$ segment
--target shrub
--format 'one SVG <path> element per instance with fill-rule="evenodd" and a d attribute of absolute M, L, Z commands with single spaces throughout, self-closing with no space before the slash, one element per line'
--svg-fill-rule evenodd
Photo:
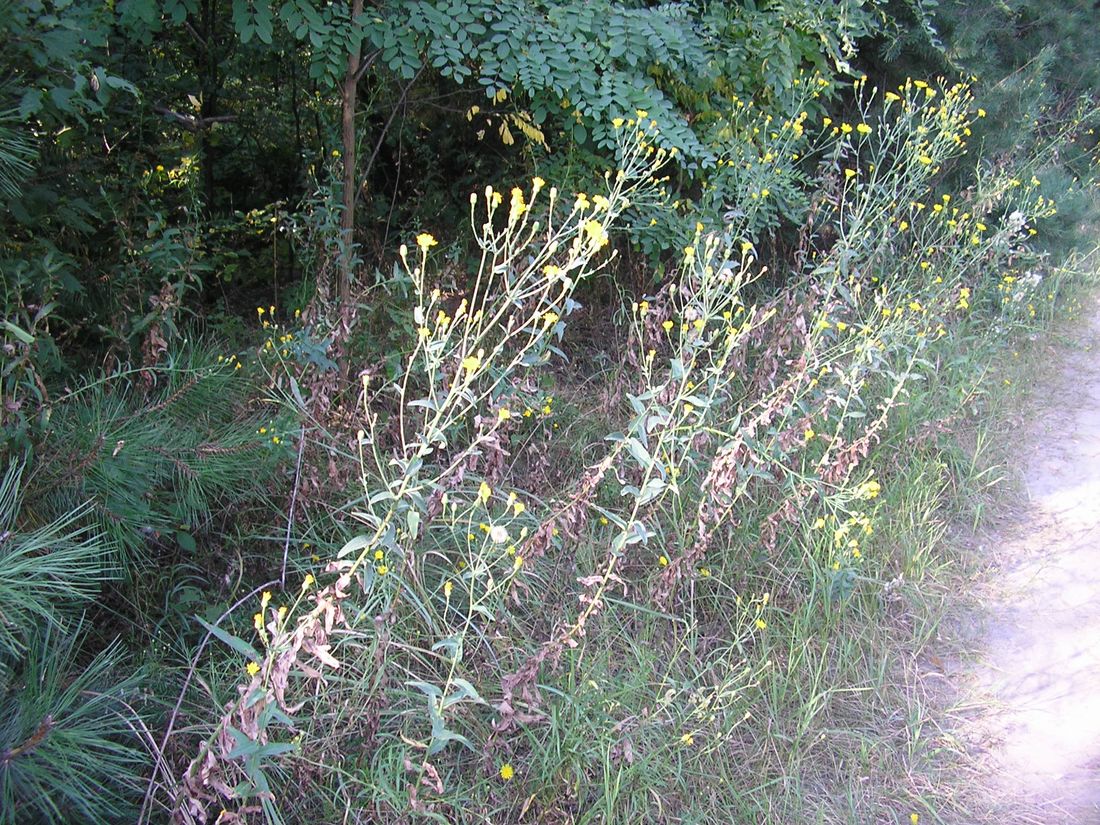
<path fill-rule="evenodd" d="M 81 651 L 85 633 L 79 615 L 105 582 L 119 575 L 102 537 L 87 527 L 88 506 L 80 507 L 41 527 L 23 530 L 18 520 L 22 504 L 20 466 L 10 465 L 0 485 L 0 597 L 5 621 L 0 629 L 0 823 L 110 821 L 132 816 L 146 756 L 141 743 L 144 723 L 131 703 L 138 699 L 139 676 L 117 677 L 124 666 L 122 650 L 113 644 L 88 659 Z"/>

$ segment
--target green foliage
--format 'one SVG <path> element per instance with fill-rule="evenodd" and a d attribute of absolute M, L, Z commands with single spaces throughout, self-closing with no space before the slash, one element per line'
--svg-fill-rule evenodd
<path fill-rule="evenodd" d="M 11 464 L 0 482 L 0 601 L 4 618 L 0 630 L 0 823 L 25 823 L 117 820 L 128 812 L 145 766 L 145 755 L 136 745 L 143 723 L 130 703 L 137 699 L 138 677 L 117 679 L 125 655 L 119 645 L 111 645 L 88 658 L 83 647 L 85 634 L 79 617 L 107 582 L 119 574 L 102 536 L 88 527 L 90 505 L 79 506 L 38 527 L 28 526 L 29 514 L 23 503 L 22 466 Z"/>
<path fill-rule="evenodd" d="M 118 572 L 101 537 L 88 528 L 90 505 L 81 506 L 36 529 L 24 532 L 16 522 L 22 506 L 22 467 L 12 463 L 0 483 L 0 547 L 0 600 L 3 604 L 4 621 L 0 626 L 0 681 L 10 676 L 7 670 L 25 654 L 30 640 L 43 628 L 55 632 L 62 630 L 73 612 L 93 601 L 104 583 L 116 577 Z"/>
<path fill-rule="evenodd" d="M 1045 3 L 1022 0 L 1000 3 L 894 3 L 891 36 L 878 38 L 878 52 L 867 50 L 863 65 L 885 74 L 887 87 L 935 73 L 971 78 L 983 117 L 973 124 L 973 147 L 988 162 L 1016 165 L 1019 179 L 1035 178 L 1050 183 L 1044 197 L 1058 208 L 1039 219 L 1039 243 L 1059 261 L 1079 242 L 1078 228 L 1095 218 L 1095 204 L 1090 192 L 1097 179 L 1094 131 L 1100 120 L 1096 90 L 1100 81 L 1100 59 L 1090 46 L 1096 10 L 1093 3 L 1067 0 Z M 969 186 L 974 171 L 966 163 L 946 171 L 945 184 L 958 187 Z"/>
<path fill-rule="evenodd" d="M 924 767 L 923 710 L 890 685 L 883 662 L 909 662 L 935 629 L 923 592 L 938 574 L 939 511 L 949 479 L 927 431 L 971 408 L 999 337 L 1034 331 L 1052 313 L 1062 285 L 1036 243 L 1064 252 L 1096 208 L 1095 110 L 1068 95 L 1096 88 L 1085 3 L 900 0 L 631 3 L 608 0 L 384 0 L 378 3 L 255 0 L 0 0 L 0 192 L 9 203 L 0 218 L 0 423 L 6 475 L 0 484 L 0 821 L 132 821 L 135 775 L 150 768 L 138 749 L 117 631 L 158 677 L 148 689 L 180 700 L 146 802 L 290 822 L 432 818 L 442 821 L 904 821 L 923 804 L 905 779 Z M 287 514 L 253 512 L 297 452 Z M 336 308 L 329 287 L 344 261 L 353 271 L 351 301 Z M 351 54 L 362 53 L 355 111 L 342 98 Z M 980 99 L 930 74 L 981 75 Z M 643 255 L 615 257 L 617 231 Z M 348 236 L 344 194 L 359 204 Z M 229 342 L 193 343 L 204 327 Z M 945 792 L 941 819 L 963 810 Z M 1061 78 L 1074 58 L 1080 85 Z"/>
<path fill-rule="evenodd" d="M 82 628 L 77 624 L 65 629 L 46 624 L 32 633 L 17 672 L 0 682 L 0 824 L 27 825 L 31 823 L 110 822 L 125 821 L 133 817 L 148 756 L 136 744 L 142 722 L 130 704 L 138 699 L 139 679 L 135 676 L 118 681 L 117 673 L 123 667 L 123 653 L 118 646 L 108 647 L 86 662 L 81 654 Z"/>
<path fill-rule="evenodd" d="M 1010 0 L 996 3 L 970 3 L 959 0 L 943 0 L 936 15 L 945 40 L 950 43 L 947 53 L 955 64 L 977 75 L 980 81 L 993 86 L 1006 76 L 1023 68 L 1046 50 L 1052 51 L 1052 62 L 1055 69 L 1049 76 L 1050 84 L 1061 93 L 1073 96 L 1083 93 L 1093 93 L 1100 85 L 1100 57 L 1093 46 L 1096 16 L 1095 3 L 1088 0 Z"/>
<path fill-rule="evenodd" d="M 902 475 L 890 451 L 874 448 L 917 422 L 908 406 L 942 362 L 980 337 L 1027 329 L 1049 298 L 1029 229 L 1051 212 L 1042 182 L 1018 181 L 1002 168 L 981 171 L 971 189 L 945 193 L 939 175 L 962 155 L 978 114 L 966 86 L 910 82 L 882 96 L 859 80 L 853 122 L 822 120 L 814 129 L 751 113 L 763 154 L 803 153 L 812 169 L 798 184 L 819 196 L 789 281 L 754 304 L 750 284 L 761 272 L 748 214 L 697 224 L 660 291 L 632 296 L 609 400 L 553 370 L 578 307 L 575 296 L 628 202 L 642 214 L 660 214 L 664 150 L 648 151 L 659 125 L 635 117 L 618 124 L 625 156 L 599 195 L 564 196 L 540 178 L 505 195 L 488 188 L 471 199 L 471 222 L 482 257 L 471 290 L 451 305 L 436 287 L 437 240 L 424 232 L 398 254 L 411 287 L 404 312 L 385 307 L 411 343 L 397 370 L 375 368 L 355 385 L 362 411 L 350 458 L 345 435 L 334 434 L 330 453 L 352 463 L 357 495 L 344 506 L 358 532 L 306 561 L 300 586 L 263 593 L 230 630 L 207 628 L 225 644 L 221 700 L 206 713 L 204 737 L 184 777 L 185 805 L 212 811 L 273 786 L 271 776 L 315 769 L 318 791 L 265 802 L 268 821 L 330 819 L 367 805 L 378 820 L 432 813 L 453 822 L 559 816 L 563 802 L 617 821 L 652 817 L 651 788 L 662 787 L 663 817 L 723 821 L 779 821 L 842 821 L 844 800 L 814 801 L 785 776 L 831 788 L 858 762 L 877 787 L 875 799 L 851 803 L 850 820 L 886 819 L 899 813 L 911 754 L 887 751 L 896 775 L 867 757 L 861 737 L 888 736 L 886 715 L 845 706 L 854 684 L 885 706 L 899 700 L 872 661 L 905 632 L 884 626 L 883 588 L 900 577 L 930 575 L 927 545 L 894 552 L 880 532 L 892 519 L 876 502 Z M 941 497 L 942 483 L 912 494 L 913 542 L 934 542 L 940 533 L 925 501 Z M 548 394 L 561 392 L 575 414 L 561 417 Z"/>
<path fill-rule="evenodd" d="M 101 380 L 81 389 L 54 409 L 33 482 L 35 493 L 62 511 L 90 499 L 95 505 L 93 513 L 101 533 L 123 554 L 121 558 L 130 564 L 148 558 L 150 548 L 157 543 L 194 553 L 195 537 L 208 526 L 215 508 L 261 494 L 279 456 L 258 433 L 260 419 L 241 415 L 240 405 L 251 386 L 232 361 L 217 362 L 208 346 L 187 345 L 163 369 L 133 375 L 129 380 Z M 156 381 L 151 392 L 143 392 L 140 385 Z"/>
<path fill-rule="evenodd" d="M 733 155 L 758 157 L 756 136 L 738 123 L 739 108 L 755 100 L 781 119 L 796 118 L 810 98 L 790 91 L 801 83 L 847 72 L 855 40 L 871 32 L 872 15 L 863 3 L 675 4 L 638 8 L 616 3 L 418 3 L 409 5 L 409 14 L 376 19 L 377 30 L 367 32 L 391 72 L 410 78 L 421 59 L 457 84 L 475 78 L 491 103 L 487 113 L 476 103 L 466 115 L 496 113 L 503 142 L 512 141 L 509 120 L 501 118 L 501 103 L 508 99 L 553 146 L 565 146 L 586 165 L 597 165 L 614 143 L 614 120 L 634 118 L 639 110 L 660 125 L 659 145 L 676 152 L 682 176 L 674 186 L 684 192 L 701 186 L 719 204 L 739 194 L 738 183 L 721 174 Z M 802 197 L 791 187 L 782 196 L 764 204 L 757 230 L 776 223 L 780 215 L 800 222 Z M 648 252 L 683 243 L 690 234 L 674 224 L 654 233 L 641 221 L 632 230 Z M 561 177 L 562 168 L 552 162 L 549 173 Z"/>
<path fill-rule="evenodd" d="M 22 183 L 29 177 L 32 171 L 31 162 L 36 154 L 33 142 L 27 134 L 20 128 L 21 118 L 17 109 L 0 111 L 0 194 L 6 199 L 16 198 L 19 194 Z M 7 96 L 0 89 L 0 101 Z"/>
<path fill-rule="evenodd" d="M 134 94 L 135 88 L 123 79 L 110 74 L 97 61 L 102 60 L 109 36 L 112 13 L 103 4 L 84 0 L 53 2 L 49 0 L 31 0 L 24 2 L 5 0 L 0 4 L 0 33 L 7 45 L 1 63 L 5 72 L 4 94 L 17 100 L 20 116 L 25 119 L 35 117 L 52 127 L 60 126 L 75 118 L 79 121 L 103 108 L 118 89 Z"/>

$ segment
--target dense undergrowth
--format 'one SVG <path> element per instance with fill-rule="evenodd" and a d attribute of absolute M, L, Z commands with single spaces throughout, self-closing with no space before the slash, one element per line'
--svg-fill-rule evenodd
<path fill-rule="evenodd" d="M 799 240 L 803 263 L 777 292 L 761 289 L 753 242 L 732 222 L 719 234 L 699 228 L 660 288 L 631 300 L 621 341 L 598 380 L 577 381 L 555 367 L 553 354 L 568 354 L 575 289 L 588 277 L 624 207 L 661 197 L 659 124 L 642 111 L 621 123 L 621 156 L 599 195 L 563 195 L 538 178 L 530 188 L 471 196 L 471 225 L 483 254 L 472 289 L 448 308 L 433 277 L 435 238 L 423 233 L 401 257 L 409 284 L 409 353 L 393 375 L 367 370 L 343 430 L 313 429 L 306 437 L 351 464 L 354 494 L 342 508 L 351 539 L 313 552 L 282 596 L 259 593 L 215 634 L 239 655 L 220 666 L 222 718 L 196 746 L 180 803 L 193 815 L 240 797 L 274 820 L 395 819 L 416 814 L 444 821 L 633 821 L 861 821 L 966 815 L 944 788 L 913 783 L 914 773 L 942 767 L 949 744 L 910 689 L 916 659 L 935 637 L 949 558 L 940 545 L 952 484 L 964 483 L 943 434 L 973 416 L 987 379 L 981 356 L 1052 318 L 1063 279 L 1029 246 L 1035 224 L 1057 209 L 1028 170 L 990 168 L 965 191 L 943 192 L 935 175 L 962 152 L 978 111 L 965 87 L 911 82 L 881 95 L 857 81 L 858 121 L 823 121 L 799 148 L 820 158 L 819 201 Z M 299 381 L 294 368 L 271 376 L 275 387 Z M 318 791 L 279 795 L 286 785 Z"/>
<path fill-rule="evenodd" d="M 654 86 L 625 81 L 638 67 L 615 48 L 614 94 L 569 110 L 559 132 L 531 114 L 561 93 L 568 66 L 488 93 L 494 106 L 526 93 L 514 112 L 461 106 L 470 127 L 526 135 L 532 152 L 495 169 L 520 184 L 461 193 L 469 223 L 444 233 L 453 193 L 422 192 L 384 217 L 403 244 L 374 250 L 347 223 L 347 142 L 310 160 L 296 199 L 217 217 L 213 160 L 245 162 L 203 132 L 166 166 L 110 149 L 108 102 L 23 101 L 41 136 L 66 115 L 106 123 L 101 188 L 58 200 L 32 171 L 33 149 L 0 111 L 0 183 L 12 204 L 4 263 L 3 477 L 0 499 L 0 822 L 988 822 L 991 814 L 960 780 L 971 758 L 944 726 L 944 705 L 917 673 L 938 648 L 940 623 L 960 604 L 957 553 L 945 538 L 951 519 L 977 520 L 996 468 L 987 448 L 999 403 L 1017 390 L 1013 354 L 1074 313 L 1093 276 L 1083 232 L 1097 211 L 1096 98 L 1086 70 L 1073 90 L 1049 82 L 1057 49 L 1022 56 L 1006 40 L 984 64 L 967 47 L 1000 18 L 946 3 L 939 17 L 898 9 L 883 32 L 858 2 L 843 26 L 794 3 L 747 12 L 614 9 L 624 42 L 647 30 Z M 396 4 L 378 15 L 379 58 L 399 76 L 435 19 L 423 8 Z M 314 39 L 310 62 L 315 94 L 294 116 L 296 133 L 347 55 Z M 241 64 L 273 34 L 261 11 L 234 9 Z M 422 47 L 448 82 L 458 67 L 493 62 L 471 45 L 451 64 L 446 38 Z M 282 9 L 294 39 L 339 28 L 291 3 Z M 763 48 L 783 20 L 787 59 L 756 65 L 740 51 Z M 99 208 L 113 216 L 106 252 L 76 223 Z M 590 20 L 549 13 L 546 24 L 595 37 Z M 126 94 L 122 59 L 91 84 Z M 127 5 L 152 43 L 176 12 L 148 19 Z M 51 161 L 61 170 L 81 157 L 58 136 Z M 408 11 L 416 24 L 390 44 L 386 31 Z M 924 81 L 895 74 L 912 65 L 943 72 Z M 500 65 L 529 60 L 497 44 Z M 387 207 L 366 193 L 367 210 L 380 221 Z M 127 189 L 125 163 L 148 166 Z M 425 69 L 410 72 L 395 114 Z M 181 3 L 181 20 L 211 22 Z M 187 49 L 158 44 L 174 60 Z"/>

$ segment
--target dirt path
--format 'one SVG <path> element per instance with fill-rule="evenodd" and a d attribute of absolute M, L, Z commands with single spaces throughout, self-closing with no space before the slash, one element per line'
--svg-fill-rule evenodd
<path fill-rule="evenodd" d="M 1004 823 L 1100 823 L 1100 300 L 1090 299 L 1084 310 L 1091 318 L 1068 357 L 1051 357 L 1050 387 L 1044 379 L 1043 405 L 1021 446 L 1026 450 L 1023 482 L 1028 501 L 1011 523 L 986 543 L 985 551 L 996 560 L 978 670 L 971 673 L 962 693 L 986 708 L 966 738 L 987 756 L 992 797 Z"/>

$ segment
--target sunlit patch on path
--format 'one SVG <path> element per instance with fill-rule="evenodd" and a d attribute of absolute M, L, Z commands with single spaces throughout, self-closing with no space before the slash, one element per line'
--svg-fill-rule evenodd
<path fill-rule="evenodd" d="M 1016 799 L 1042 814 L 1025 822 L 1100 823 L 1100 302 L 1092 301 L 1092 324 L 1063 366 L 1052 362 L 1052 389 L 1028 441 L 1023 480 L 1029 503 L 988 549 L 1001 559 L 1001 571 L 993 575 L 996 592 L 987 620 L 980 665 L 971 684 L 974 699 L 992 703 L 979 722 L 979 741 L 1000 774 L 992 781 L 1005 802 Z"/>

